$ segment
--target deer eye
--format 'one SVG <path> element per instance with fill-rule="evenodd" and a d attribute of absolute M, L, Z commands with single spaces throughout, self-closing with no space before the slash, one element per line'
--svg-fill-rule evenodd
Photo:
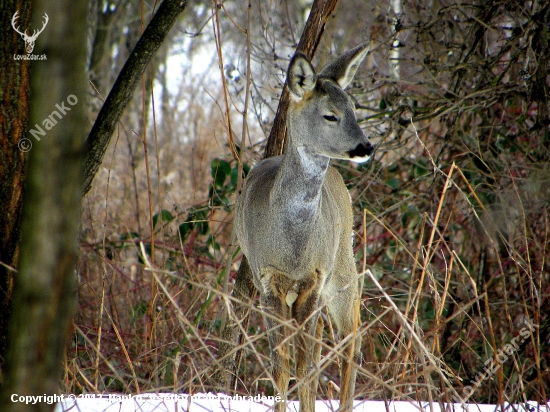
<path fill-rule="evenodd" d="M 332 115 L 323 115 L 324 119 L 330 122 L 338 122 L 338 118 L 336 116 Z"/>

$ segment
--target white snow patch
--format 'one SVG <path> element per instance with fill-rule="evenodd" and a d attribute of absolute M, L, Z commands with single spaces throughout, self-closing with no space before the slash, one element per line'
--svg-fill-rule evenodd
<path fill-rule="evenodd" d="M 163 393 L 159 394 L 126 395 L 118 394 L 103 394 L 63 395 L 63 401 L 56 405 L 55 412 L 164 412 L 211 411 L 257 412 L 274 410 L 274 398 L 265 396 L 245 397 L 232 397 L 227 395 L 205 394 L 197 394 L 193 395 Z M 399 401 L 395 402 L 373 401 L 354 401 L 354 411 L 365 412 L 476 412 L 501 412 L 500 405 L 468 404 L 441 404 L 433 403 L 430 408 L 429 402 L 411 402 Z M 534 402 L 519 404 L 505 404 L 505 412 L 550 412 L 550 404 L 540 405 Z M 316 401 L 315 412 L 332 412 L 338 410 L 339 401 Z M 293 401 L 288 404 L 288 411 L 299 411 L 299 402 Z"/>

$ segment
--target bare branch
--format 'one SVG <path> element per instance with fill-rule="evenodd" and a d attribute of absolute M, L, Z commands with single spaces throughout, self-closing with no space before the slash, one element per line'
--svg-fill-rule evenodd
<path fill-rule="evenodd" d="M 121 71 L 94 123 L 86 142 L 85 149 L 85 159 L 82 188 L 82 194 L 85 195 L 91 187 L 91 183 L 100 166 L 114 130 L 127 104 L 130 100 L 134 90 L 140 78 L 151 59 L 162 43 L 178 17 L 184 10 L 187 4 L 187 0 L 164 0 L 136 45 Z"/>

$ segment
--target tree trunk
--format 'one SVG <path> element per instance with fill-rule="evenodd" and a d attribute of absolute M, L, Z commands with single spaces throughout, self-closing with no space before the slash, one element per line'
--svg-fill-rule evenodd
<path fill-rule="evenodd" d="M 27 157 L 26 146 L 29 141 L 23 140 L 28 133 L 29 111 L 29 60 L 15 60 L 13 56 L 25 54 L 25 43 L 8 22 L 17 10 L 19 14 L 18 24 L 24 27 L 28 27 L 31 9 L 29 0 L 1 0 L 0 7 L 6 18 L 0 29 L 0 90 L 2 91 L 0 109 L 0 314 L 0 370 L 4 364 L 7 341 L 7 331 L 14 276 L 15 272 L 13 268 L 17 267 L 18 245 L 20 234 L 21 208 L 25 178 L 25 166 Z"/>
<path fill-rule="evenodd" d="M 87 128 L 86 103 L 87 90 L 86 61 L 86 23 L 87 3 L 63 0 L 56 2 L 37 1 L 31 27 L 41 23 L 46 11 L 50 20 L 45 29 L 45 33 L 37 39 L 34 52 L 38 55 L 46 54 L 47 60 L 33 61 L 30 102 L 31 124 L 40 126 L 46 132 L 40 139 L 32 140 L 33 146 L 29 153 L 29 167 L 25 190 L 21 234 L 20 260 L 14 286 L 11 316 L 9 320 L 8 342 L 5 361 L 4 380 L 0 394 L 0 409 L 4 411 L 50 411 L 55 405 L 42 402 L 33 405 L 11 401 L 11 395 L 52 395 L 58 392 L 63 365 L 63 359 L 74 313 L 76 282 L 75 267 L 80 215 L 82 149 Z M 20 22 L 24 27 L 28 26 L 26 22 Z M 46 125 L 49 120 L 51 128 Z"/>
<path fill-rule="evenodd" d="M 1 7 L 10 18 L 18 11 L 17 27 L 31 30 L 43 21 L 45 11 L 51 19 L 44 28 L 46 33 L 37 39 L 34 54 L 46 54 L 47 60 L 33 62 L 31 124 L 39 126 L 46 133 L 29 138 L 29 60 L 13 59 L 14 54 L 25 55 L 25 44 L 20 35 L 9 25 L 4 25 L 0 31 L 0 80 L 3 104 L 0 109 L 0 253 L 0 361 L 2 365 L 3 384 L 0 393 L 0 405 L 5 405 L 6 410 L 28 410 L 30 406 L 9 401 L 11 394 L 28 395 L 57 393 L 66 341 L 74 310 L 74 294 L 76 283 L 74 268 L 80 214 L 79 210 L 80 196 L 88 191 L 100 165 L 114 129 L 142 73 L 171 28 L 177 17 L 185 9 L 186 1 L 164 0 L 127 62 L 94 125 L 85 146 L 85 178 L 81 179 L 83 144 L 87 128 L 85 99 L 87 94 L 86 63 L 86 3 L 65 1 L 46 5 L 37 4 L 38 11 L 30 22 L 30 0 L 2 0 Z M 33 406 L 33 410 L 50 410 L 53 406 L 43 402 Z M 28 179 L 25 190 L 25 163 L 30 149 Z M 21 220 L 23 193 L 25 193 L 25 214 Z M 18 246 L 21 231 L 21 257 L 18 263 Z M 46 128 L 48 116 L 52 119 Z M 15 276 L 17 265 L 20 272 Z"/>

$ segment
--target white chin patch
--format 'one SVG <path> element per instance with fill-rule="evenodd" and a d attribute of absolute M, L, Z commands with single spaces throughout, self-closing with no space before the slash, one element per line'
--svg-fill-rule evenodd
<path fill-rule="evenodd" d="M 355 163 L 363 163 L 368 161 L 371 157 L 372 156 L 366 155 L 368 156 L 359 157 L 355 157 L 349 158 L 349 160 Z"/>

